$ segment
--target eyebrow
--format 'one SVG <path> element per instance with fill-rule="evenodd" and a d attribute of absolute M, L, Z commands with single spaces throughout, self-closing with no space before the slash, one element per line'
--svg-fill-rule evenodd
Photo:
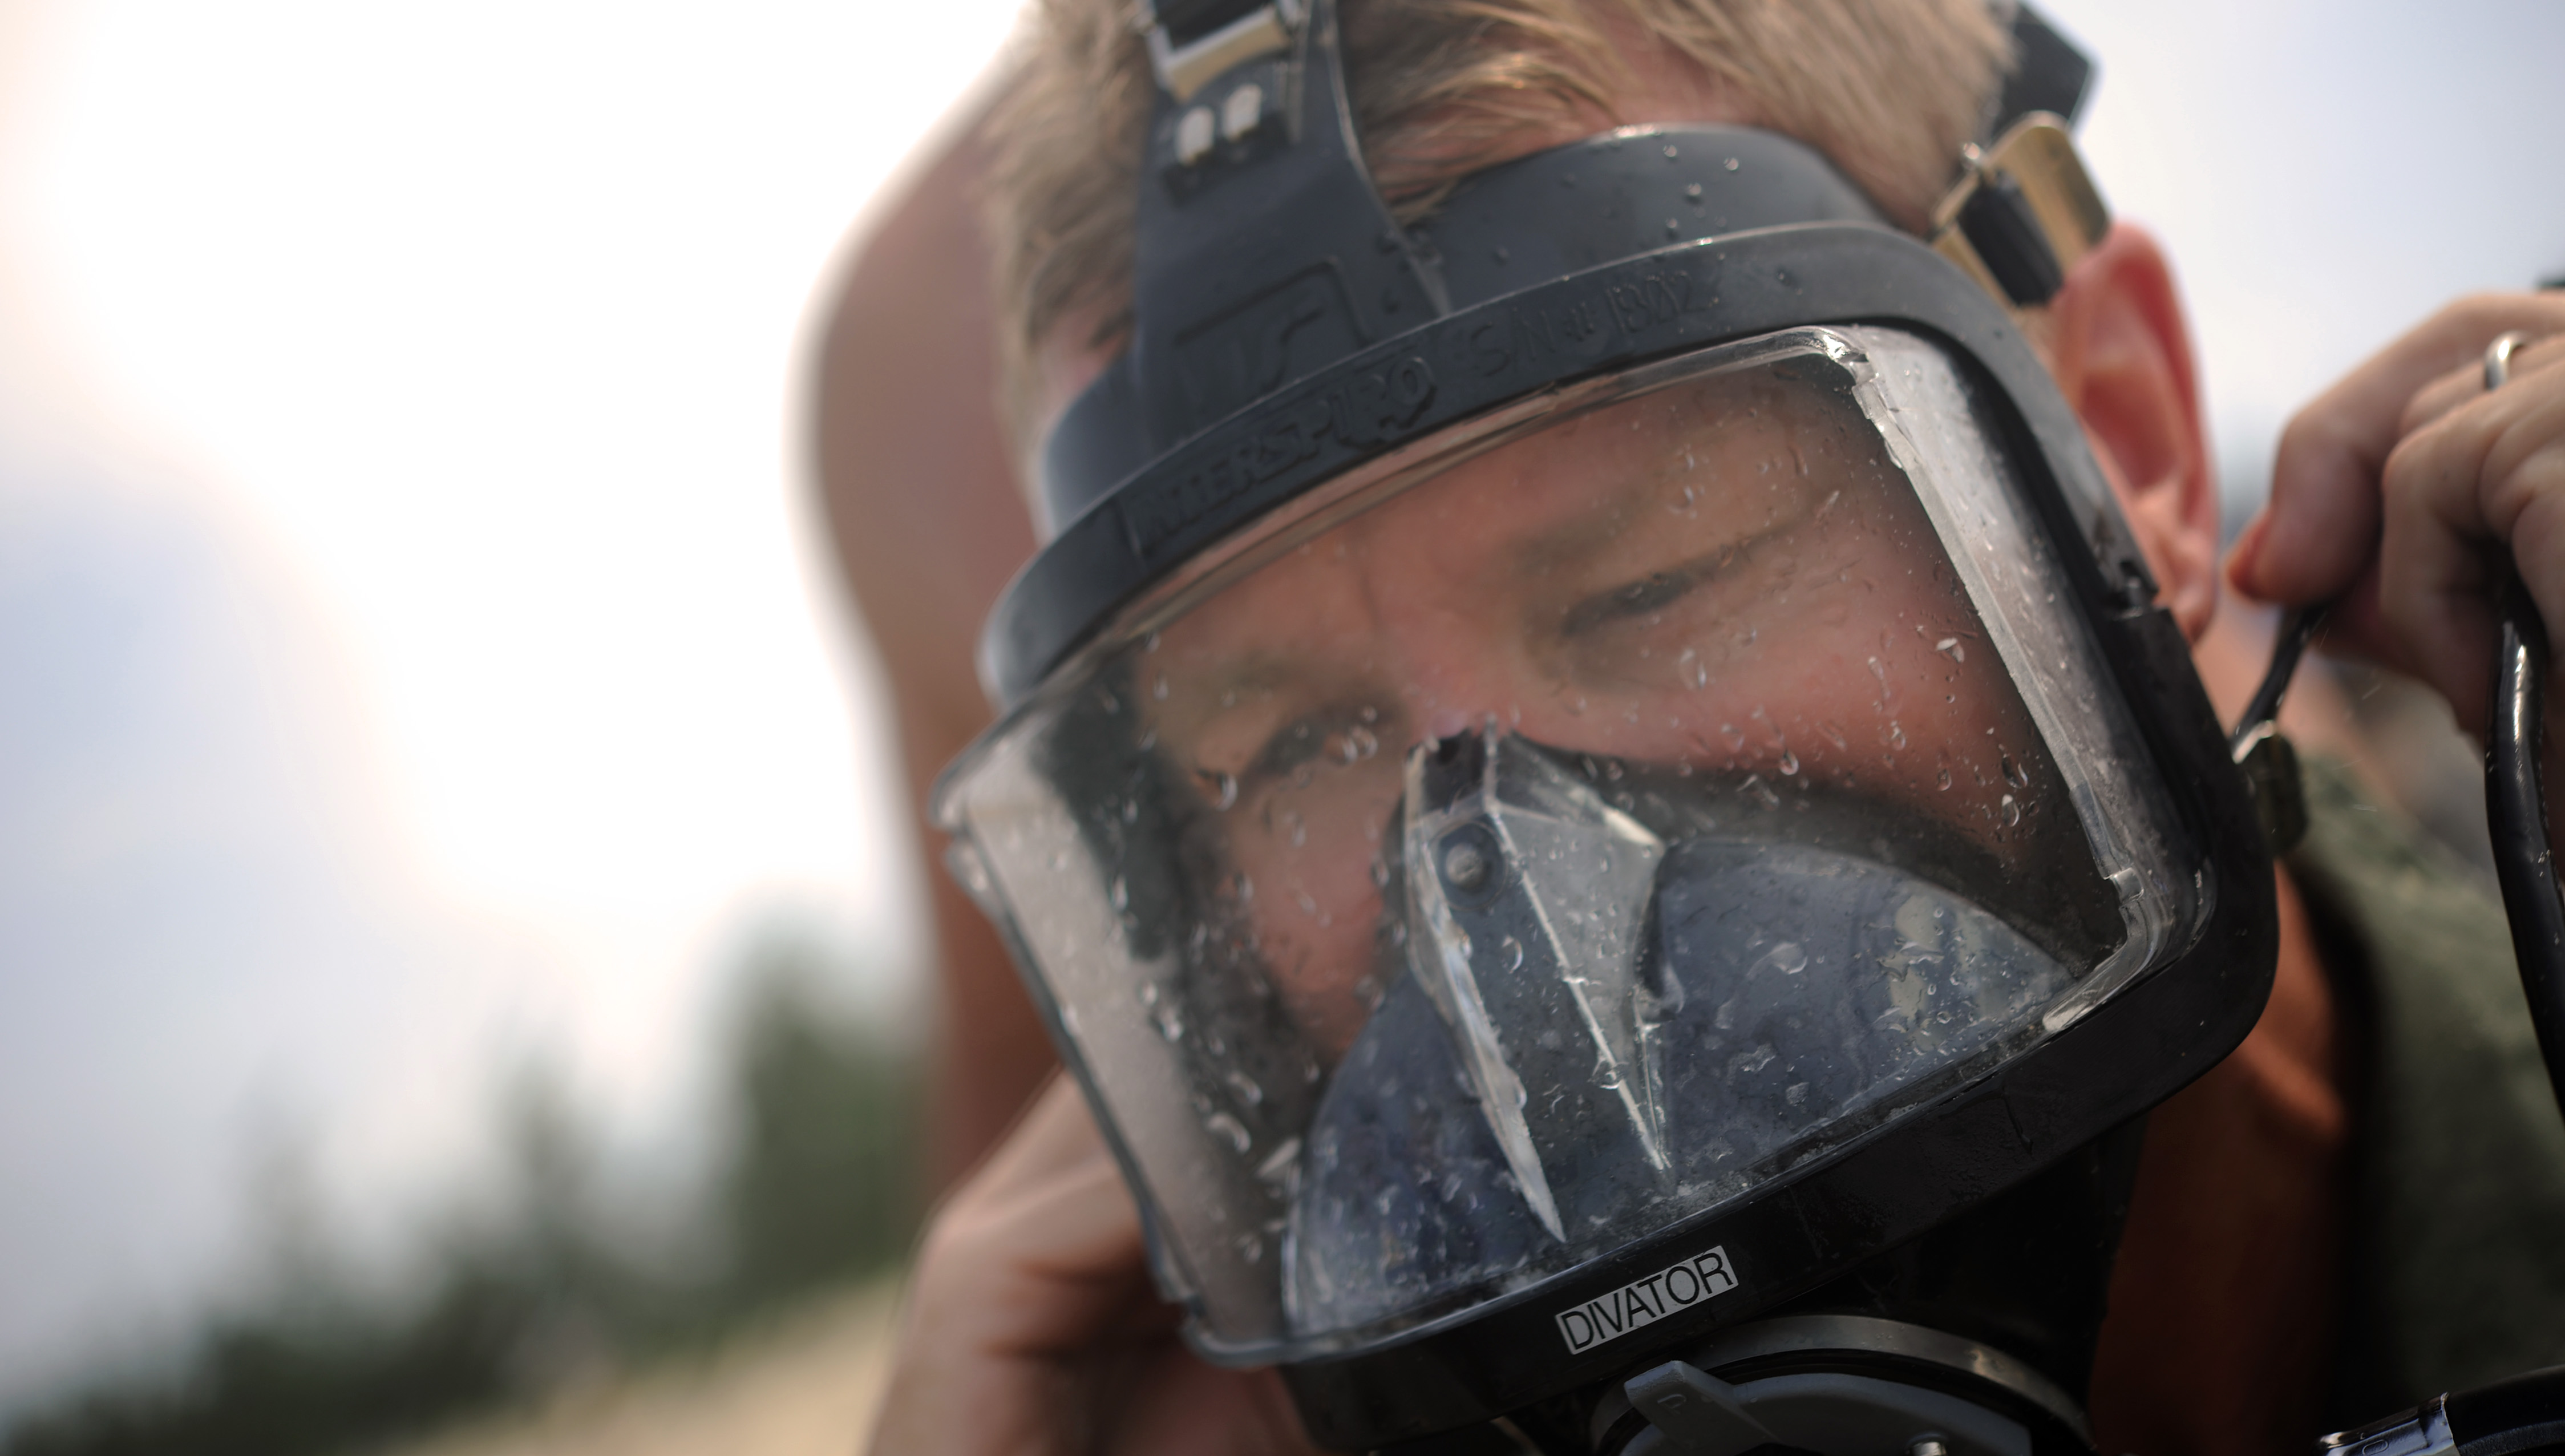
<path fill-rule="evenodd" d="M 1224 696 L 1279 692 L 1310 681 L 1314 677 L 1304 657 L 1275 651 L 1269 647 L 1257 647 L 1236 658 L 1217 660 L 1197 673 L 1185 696 L 1197 704 L 1209 703 L 1218 711 L 1236 704 L 1220 702 Z"/>

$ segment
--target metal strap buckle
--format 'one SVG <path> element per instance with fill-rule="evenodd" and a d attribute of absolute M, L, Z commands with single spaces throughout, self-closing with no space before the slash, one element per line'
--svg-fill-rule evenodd
<path fill-rule="evenodd" d="M 1927 241 L 2010 310 L 2046 304 L 2073 265 L 2108 233 L 2111 216 L 2080 159 L 2062 117 L 2036 111 L 2017 120 L 1990 147 L 1965 149 L 1966 173 L 1936 207 Z"/>
<path fill-rule="evenodd" d="M 1180 103 L 1188 101 L 1206 84 L 1240 64 L 1286 50 L 1307 16 L 1305 0 L 1271 0 L 1244 15 L 1181 45 L 1172 39 L 1153 2 L 1147 9 L 1146 41 L 1155 74 L 1161 86 Z"/>

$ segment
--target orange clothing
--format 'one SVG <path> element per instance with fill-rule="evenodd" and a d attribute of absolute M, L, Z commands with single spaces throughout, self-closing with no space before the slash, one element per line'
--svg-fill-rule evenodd
<path fill-rule="evenodd" d="M 2347 1198 L 2350 1121 L 2334 993 L 2316 956 L 2309 917 L 2284 869 L 2276 872 L 2281 950 L 2270 999 L 2258 1024 L 2233 1054 L 2152 1114 L 2096 1356 L 2090 1399 L 2093 1432 L 2105 1456 L 2215 1456 L 2304 1451 L 2317 1434 L 2332 1360 Z"/>

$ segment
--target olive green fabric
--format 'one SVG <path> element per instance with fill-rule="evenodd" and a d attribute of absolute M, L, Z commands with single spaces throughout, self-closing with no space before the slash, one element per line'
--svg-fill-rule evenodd
<path fill-rule="evenodd" d="M 2496 893 L 2397 812 L 2371 804 L 2342 765 L 2310 757 L 2303 770 L 2311 828 L 2287 863 L 2318 924 L 2365 1073 L 2354 1092 L 2357 1122 L 2343 1396 L 2378 1411 L 2543 1365 L 2565 1362 L 2565 1129 L 2535 1042 Z"/>

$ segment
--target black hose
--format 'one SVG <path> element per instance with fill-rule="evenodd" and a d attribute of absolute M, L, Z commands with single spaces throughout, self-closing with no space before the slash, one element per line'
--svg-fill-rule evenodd
<path fill-rule="evenodd" d="M 2300 658 L 2315 629 L 2320 625 L 2331 604 L 2326 602 L 2289 609 L 2280 620 L 2271 661 L 2260 684 L 2230 736 L 2229 750 L 2240 750 L 2256 729 L 2274 721 Z"/>
<path fill-rule="evenodd" d="M 2516 574 L 2508 574 L 2497 599 L 2498 654 L 2486 742 L 2486 795 L 2494 859 L 2512 934 L 2518 968 L 2536 1036 L 2561 1110 L 2565 1110 L 2565 901 L 2556 879 L 2543 800 L 2539 755 L 2548 646 L 2542 618 Z"/>

